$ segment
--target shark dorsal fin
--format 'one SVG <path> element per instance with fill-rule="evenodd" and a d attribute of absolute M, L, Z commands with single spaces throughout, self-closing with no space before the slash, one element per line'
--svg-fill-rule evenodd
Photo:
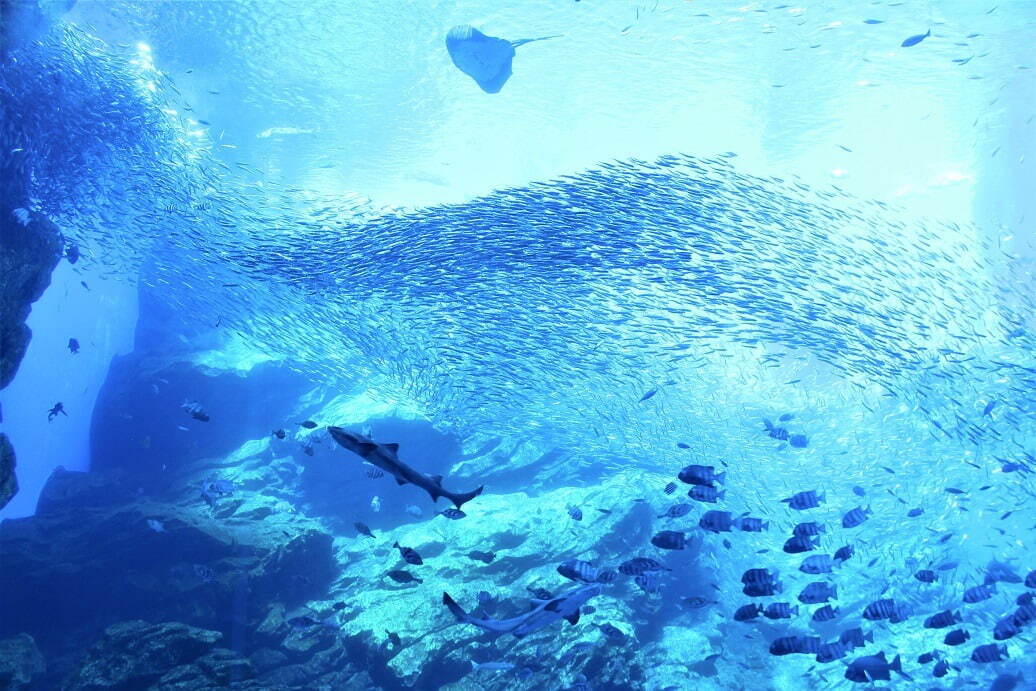
<path fill-rule="evenodd" d="M 566 617 L 565 618 L 570 624 L 574 625 L 578 623 L 580 616 L 580 611 L 577 611 Z"/>
<path fill-rule="evenodd" d="M 398 443 L 388 443 L 383 446 L 387 449 L 394 454 L 398 452 L 399 447 Z"/>
<path fill-rule="evenodd" d="M 433 482 L 440 485 L 442 484 L 443 476 L 441 475 L 432 475 L 431 478 Z"/>

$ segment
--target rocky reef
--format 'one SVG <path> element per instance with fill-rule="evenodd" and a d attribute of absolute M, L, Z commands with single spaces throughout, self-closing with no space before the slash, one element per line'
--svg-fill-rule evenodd
<path fill-rule="evenodd" d="M 526 612 L 534 591 L 558 594 L 575 587 L 556 570 L 561 561 L 576 558 L 611 568 L 646 547 L 667 497 L 644 486 L 663 487 L 667 478 L 630 470 L 587 479 L 547 447 L 486 437 L 456 438 L 437 429 L 416 410 L 398 401 L 385 401 L 358 383 L 348 391 L 331 391 L 292 377 L 284 364 L 230 356 L 217 361 L 204 354 L 167 361 L 128 358 L 113 369 L 94 420 L 96 469 L 88 474 L 57 469 L 46 484 L 34 516 L 0 523 L 0 671 L 14 688 L 37 689 L 312 689 L 456 689 L 577 688 L 589 678 L 594 689 L 662 688 L 675 685 L 719 689 L 722 665 L 704 631 L 722 632 L 725 625 L 712 611 L 661 601 L 624 576 L 591 601 L 577 625 L 560 622 L 526 637 L 494 636 L 456 620 L 441 602 L 446 591 L 467 610 L 498 619 Z M 333 442 L 325 432 L 329 423 L 370 430 L 375 438 L 400 443 L 402 456 L 460 489 L 486 482 L 487 492 L 464 506 L 465 517 L 453 520 L 412 485 L 400 486 Z M 666 598 L 707 594 L 709 548 L 693 538 L 685 550 L 667 556 L 666 565 L 682 575 Z M 197 396 L 212 418 L 200 423 L 178 407 L 185 392 Z M 102 432 L 116 426 L 153 435 L 150 445 Z M 424 563 L 405 563 L 395 543 L 415 549 Z M 268 396 L 246 416 L 231 399 L 256 401 Z M 193 446 L 158 439 L 202 436 Z M 618 629 L 620 638 L 602 633 L 606 623 Z M 359 533 L 357 522 L 369 525 L 374 537 Z"/>
<path fill-rule="evenodd" d="M 25 200 L 19 190 L 12 190 L 13 183 L 9 179 L 3 183 L 0 198 L 0 296 L 0 390 L 8 386 L 13 379 L 28 347 L 32 331 L 26 323 L 33 303 L 41 297 L 51 280 L 51 275 L 62 255 L 63 239 L 59 230 L 49 219 L 20 205 Z M 0 433 L 0 509 L 17 493 L 17 482 L 15 476 L 15 454 L 5 434 Z M 8 164 L 0 167 L 0 175 L 6 177 L 16 175 Z"/>

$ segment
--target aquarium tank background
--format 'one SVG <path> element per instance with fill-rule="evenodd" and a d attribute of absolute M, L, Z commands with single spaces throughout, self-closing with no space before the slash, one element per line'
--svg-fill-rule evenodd
<path fill-rule="evenodd" d="M 640 1 L 2 0 L 0 262 L 0 689 L 1036 689 L 1036 224 L 1036 2 L 782 2 Z"/>

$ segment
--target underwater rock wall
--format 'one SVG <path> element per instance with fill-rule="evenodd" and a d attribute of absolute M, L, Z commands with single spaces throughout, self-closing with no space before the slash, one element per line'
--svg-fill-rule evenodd
<path fill-rule="evenodd" d="M 11 383 L 26 352 L 32 335 L 31 330 L 26 323 L 33 303 L 40 298 L 50 283 L 53 270 L 61 259 L 64 241 L 56 225 L 42 215 L 26 208 L 25 190 L 18 186 L 18 172 L 12 165 L 0 166 L 0 173 L 4 178 L 0 200 L 0 391 Z M 15 474 L 15 453 L 6 435 L 0 434 L 0 509 L 18 492 Z"/>

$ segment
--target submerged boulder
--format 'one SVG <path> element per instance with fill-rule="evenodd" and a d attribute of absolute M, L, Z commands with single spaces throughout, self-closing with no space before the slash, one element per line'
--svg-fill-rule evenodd
<path fill-rule="evenodd" d="M 6 505 L 19 489 L 15 472 L 16 460 L 14 449 L 6 434 L 0 433 L 0 508 Z"/>
<path fill-rule="evenodd" d="M 223 637 L 221 633 L 172 622 L 154 624 L 138 620 L 118 623 L 107 628 L 102 639 L 90 649 L 65 686 L 66 690 L 129 689 L 146 688 L 174 669 L 193 662 L 210 652 Z"/>
<path fill-rule="evenodd" d="M 14 691 L 29 683 L 44 672 L 46 666 L 44 658 L 32 637 L 24 633 L 11 638 L 0 641 L 0 688 L 7 689 Z"/>

